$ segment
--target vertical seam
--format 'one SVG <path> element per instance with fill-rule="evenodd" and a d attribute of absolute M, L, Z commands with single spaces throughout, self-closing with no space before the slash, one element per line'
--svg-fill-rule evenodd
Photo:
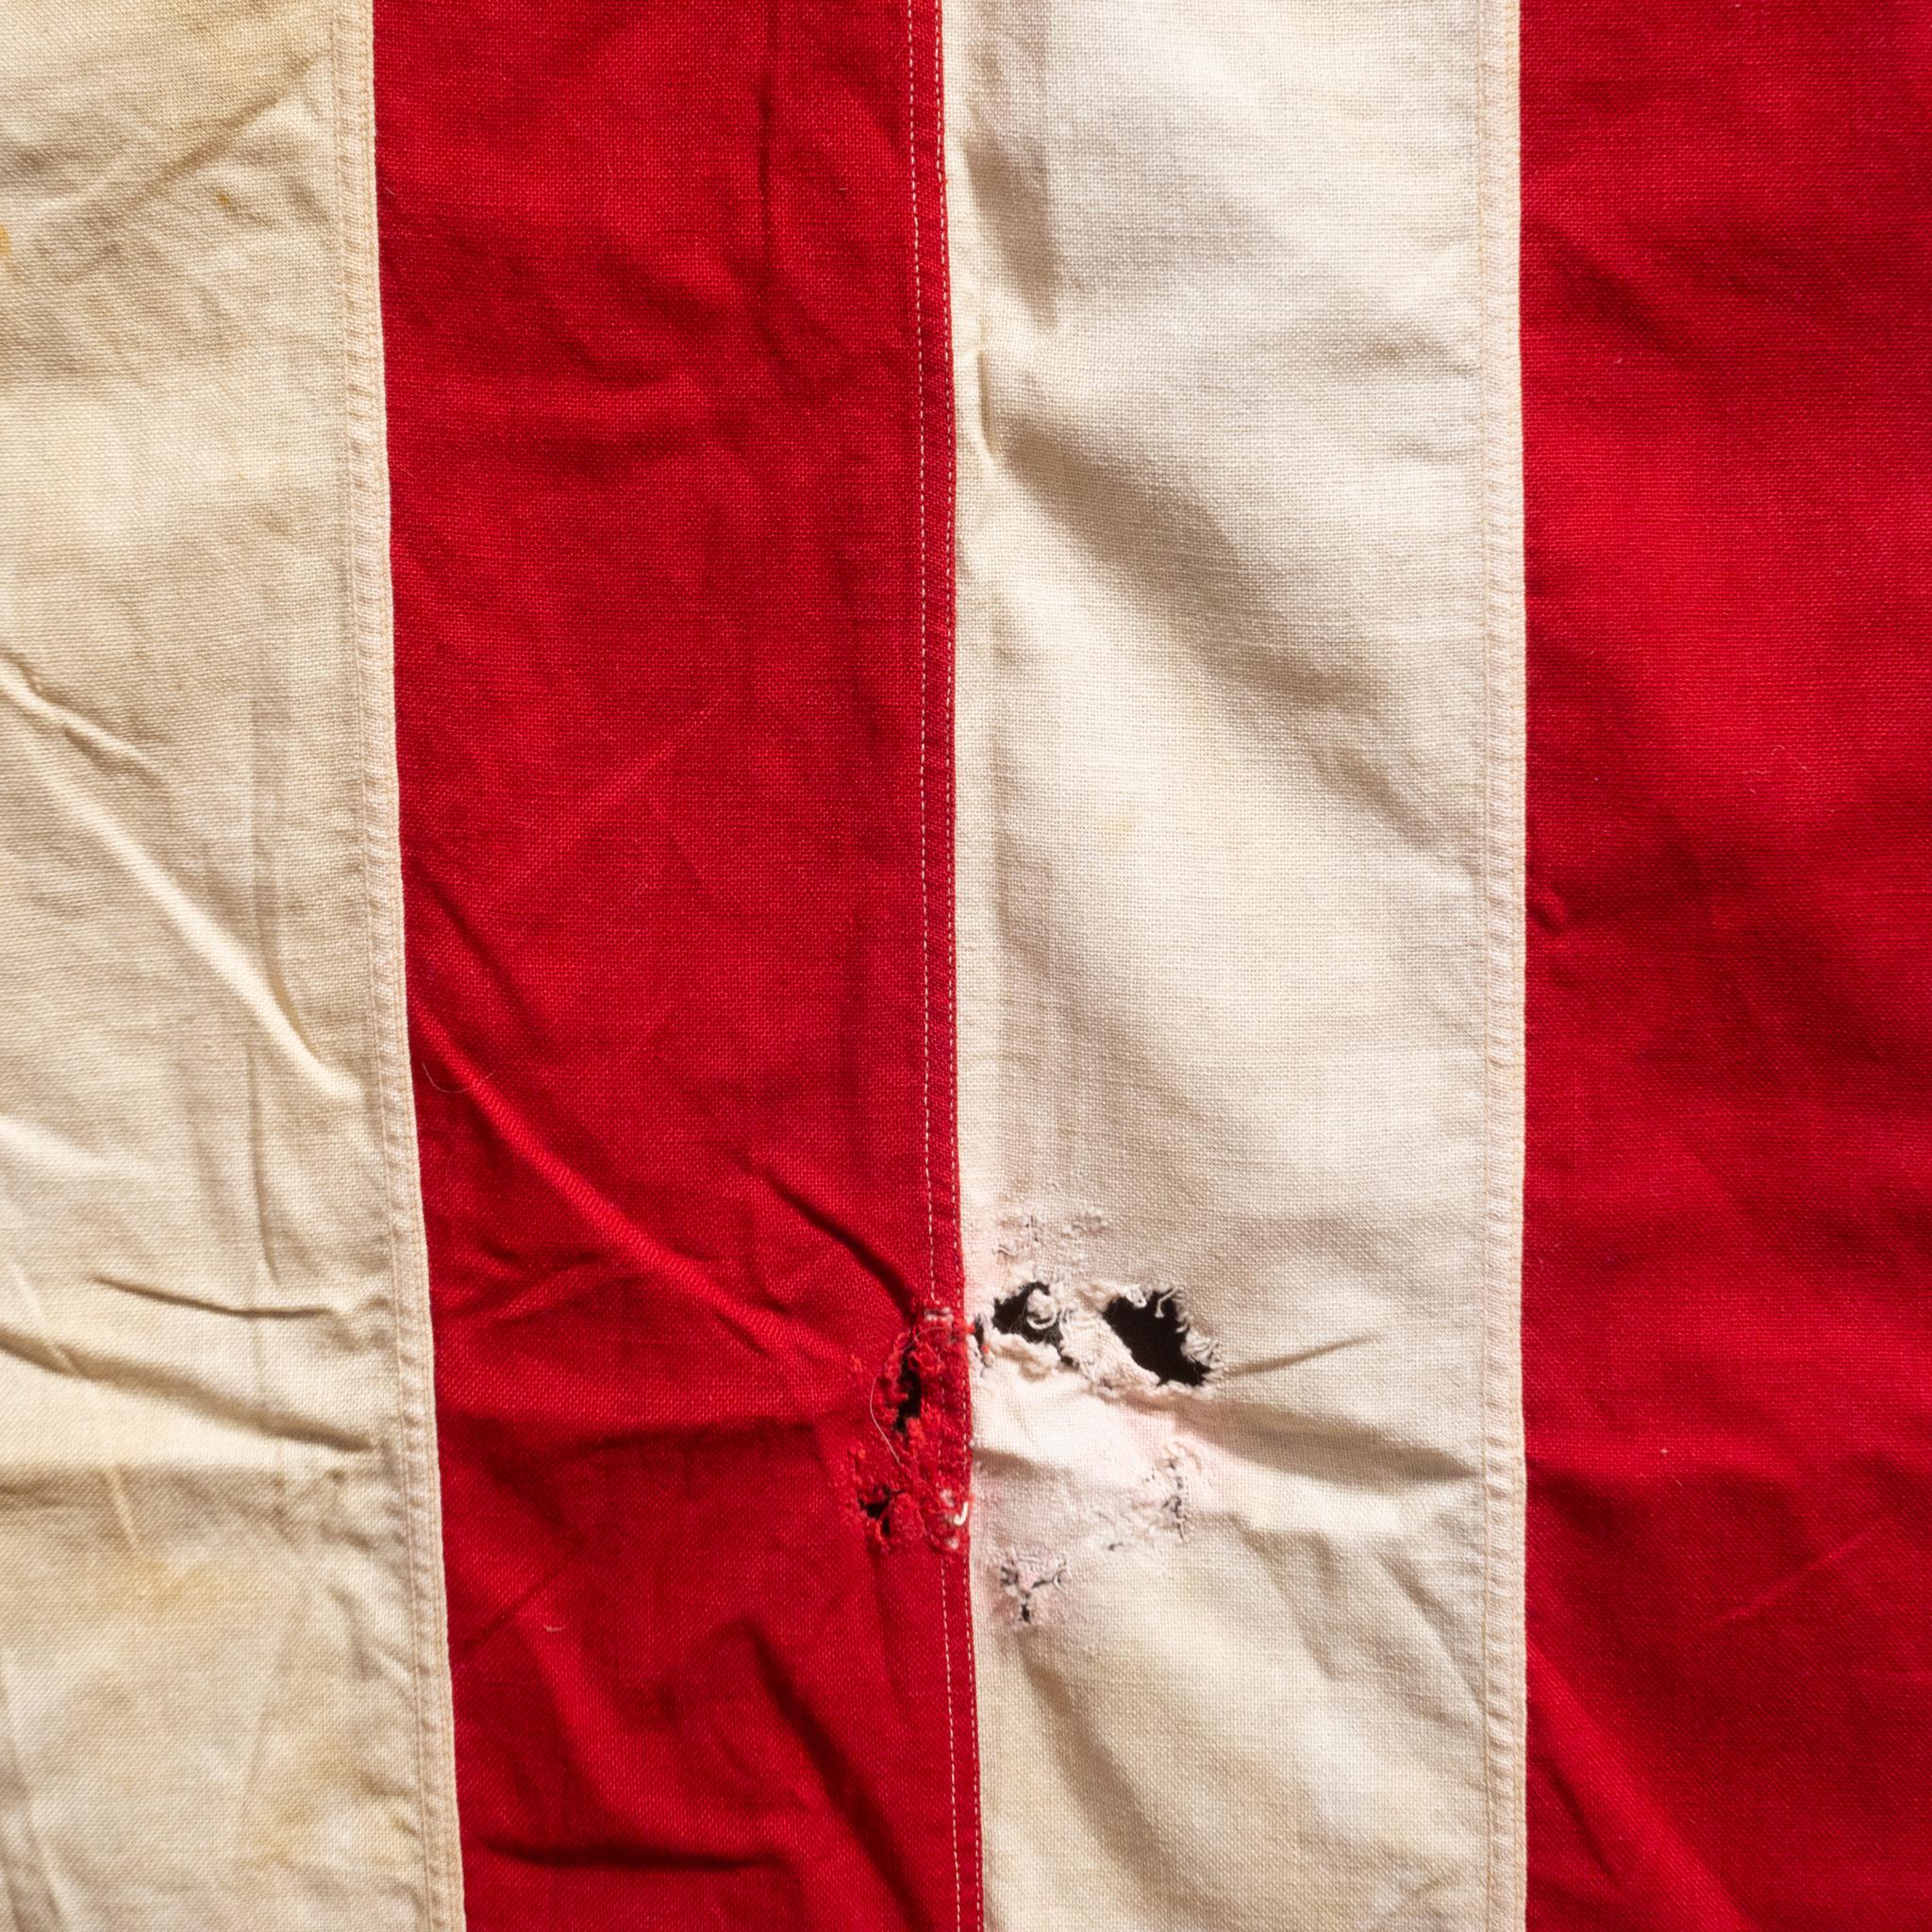
<path fill-rule="evenodd" d="M 914 357 L 916 485 L 916 614 L 919 687 L 918 764 L 921 969 L 922 1145 L 926 1257 L 924 1300 L 928 1308 L 936 1305 L 939 1286 L 937 1221 L 933 1140 L 933 1074 L 934 1047 L 931 854 L 928 791 L 934 741 L 930 712 L 930 625 L 928 606 L 927 378 L 924 319 L 924 274 L 921 226 L 922 177 L 920 127 L 917 94 L 917 49 L 912 0 L 907 0 L 905 11 L 906 98 L 911 260 L 910 297 Z M 942 1552 L 938 1560 L 949 1801 L 948 1820 L 956 1932 L 964 1932 L 964 1891 L 959 1844 L 958 1747 L 952 1665 L 952 1632 L 946 1572 L 952 1559 Z"/>
<path fill-rule="evenodd" d="M 923 1190 L 925 1212 L 925 1300 L 930 1307 L 937 1289 L 937 1245 L 932 1120 L 933 1058 L 930 856 L 928 823 L 928 771 L 931 756 L 929 708 L 929 627 L 927 605 L 927 526 L 925 359 L 923 314 L 923 266 L 920 214 L 921 192 L 913 19 L 909 0 L 905 14 L 911 259 L 911 316 L 914 341 L 915 444 L 917 472 L 915 605 L 919 671 L 918 776 L 922 990 L 921 1026 Z"/>
<path fill-rule="evenodd" d="M 1491 1478 L 1491 1309 L 1495 1290 L 1491 1218 L 1494 1200 L 1492 1173 L 1494 1009 L 1492 765 L 1493 761 L 1494 686 L 1490 488 L 1490 297 L 1487 172 L 1489 83 L 1487 51 L 1489 0 L 1475 0 L 1474 45 L 1474 149 L 1477 352 L 1477 509 L 1483 704 L 1480 763 L 1481 939 L 1484 952 L 1480 1128 L 1481 1253 L 1479 1278 L 1478 1403 L 1481 1432 L 1482 1588 L 1479 1607 L 1479 1635 L 1485 1695 L 1479 1733 L 1484 1807 L 1483 1927 L 1492 1925 L 1497 1815 L 1495 1803 L 1491 1710 L 1494 1667 L 1491 1613 L 1494 1573 Z"/>
<path fill-rule="evenodd" d="M 1515 798 L 1516 749 L 1498 745 L 1504 623 L 1514 608 L 1498 579 L 1496 534 L 1500 492 L 1510 486 L 1497 469 L 1504 458 L 1494 337 L 1513 323 L 1514 302 L 1503 302 L 1494 282 L 1502 268 L 1491 230 L 1500 220 L 1492 171 L 1503 161 L 1492 126 L 1493 93 L 1513 82 L 1513 0 L 1475 0 L 1474 206 L 1477 287 L 1478 551 L 1482 617 L 1483 702 L 1480 822 L 1484 967 L 1481 1134 L 1482 1245 L 1478 1396 L 1481 1419 L 1483 1575 L 1479 1623 L 1484 1690 L 1481 1749 L 1485 1816 L 1483 1924 L 1497 1925 L 1499 1883 L 1508 1925 L 1522 1923 L 1518 1805 L 1521 1703 L 1517 1644 L 1503 1642 L 1504 1593 L 1517 1584 L 1521 1538 L 1520 1427 L 1499 1384 L 1511 1324 L 1504 1297 L 1520 1294 L 1520 1270 L 1501 1265 L 1520 1246 L 1504 1224 L 1511 1211 L 1520 1216 L 1520 1193 L 1496 1168 L 1495 1136 L 1507 1125 L 1515 1136 L 1521 1109 L 1499 1091 L 1505 1076 L 1520 1078 L 1519 1024 L 1500 1031 L 1499 976 L 1519 1002 L 1520 900 L 1521 846 L 1502 867 L 1498 838 L 1521 835 L 1521 812 L 1507 813 L 1503 787 Z M 1498 1516 L 1507 1507 L 1509 1543 L 1499 1570 Z M 1511 675 L 1507 695 L 1517 702 L 1521 675 Z M 1507 1781 L 1507 1813 L 1497 1789 L 1499 1775 Z M 1506 1880 L 1497 1869 L 1507 1850 L 1510 1870 Z"/>
<path fill-rule="evenodd" d="M 357 354 L 357 329 L 369 311 L 380 315 L 364 275 L 373 240 L 364 220 L 363 192 L 370 185 L 357 162 L 371 130 L 362 114 L 368 76 L 361 67 L 363 39 L 350 25 L 350 8 L 361 0 L 338 0 L 330 19 L 331 143 L 335 160 L 343 438 L 340 486 L 357 759 L 364 952 L 370 999 L 364 1029 L 383 1158 L 384 1241 L 390 1278 L 389 1338 L 396 1401 L 408 1642 L 408 1679 L 415 1757 L 414 1806 L 428 1922 L 434 1928 L 455 1927 L 455 1891 L 446 1855 L 448 1824 L 440 1778 L 431 1777 L 431 1732 L 448 1742 L 448 1724 L 433 1723 L 424 1696 L 424 1666 L 434 1620 L 427 1615 L 426 1562 L 417 1527 L 427 1489 L 422 1417 L 414 1412 L 410 1370 L 427 1371 L 403 1339 L 408 1294 L 401 1257 L 404 1231 L 415 1231 L 413 1149 L 403 1146 L 391 1082 L 407 1069 L 407 1054 L 397 1052 L 402 992 L 378 937 L 398 910 L 377 890 L 391 855 L 381 841 L 372 782 L 377 751 L 369 729 L 371 688 L 381 680 L 372 649 L 368 576 L 374 568 L 363 534 L 370 512 L 363 463 L 380 458 L 370 429 L 380 403 L 379 386 L 369 395 L 367 358 Z M 354 85 L 345 56 L 352 50 L 366 86 Z"/>
<path fill-rule="evenodd" d="M 958 1797 L 959 1746 L 953 1733 L 954 1848 L 957 1868 L 961 1833 L 967 1837 L 967 1892 L 959 1903 L 959 1918 L 980 1926 L 985 1923 L 975 1652 L 973 1643 L 970 1579 L 971 1500 L 973 1480 L 971 1378 L 961 1384 L 965 1396 L 961 1551 L 948 1557 L 946 1579 L 958 1595 L 965 1634 L 959 1654 L 963 1681 L 957 1695 L 962 1712 L 970 1787 L 963 1808 Z M 943 821 L 949 841 L 946 883 L 950 905 L 957 903 L 957 683 L 958 677 L 957 433 L 949 439 L 940 545 L 942 606 L 949 624 L 942 664 L 941 748 L 945 779 Z M 932 139 L 939 261 L 947 295 L 943 394 L 952 406 L 947 422 L 957 425 L 955 362 L 950 326 L 951 257 L 946 159 L 943 0 L 931 0 Z M 954 1226 L 963 1226 L 963 1191 L 960 1174 L 958 1067 L 958 1008 L 956 914 L 946 925 L 954 940 L 952 971 L 941 977 L 945 999 L 942 1036 L 949 1045 L 953 1082 L 947 1151 Z M 951 1609 L 941 1617 L 948 1656 L 948 1708 L 953 1710 Z M 965 1294 L 963 1251 L 958 1255 L 957 1283 L 963 1315 Z M 949 1286 L 956 1257 L 949 1247 Z"/>
<path fill-rule="evenodd" d="M 932 777 L 935 758 L 941 759 L 942 822 L 950 838 L 953 820 L 950 756 L 955 669 L 949 651 L 943 670 L 939 718 L 934 716 L 930 557 L 934 542 L 929 483 L 928 355 L 925 325 L 926 265 L 922 209 L 926 185 L 921 128 L 917 34 L 913 0 L 907 0 L 905 11 L 917 473 L 917 611 L 920 690 L 919 820 L 922 972 L 922 1063 L 927 1307 L 937 1307 L 941 1291 L 934 1094 L 936 1049 L 956 1040 L 956 991 L 942 971 L 937 991 L 945 1010 L 935 1011 Z M 961 1809 L 961 1690 L 969 1702 L 966 1731 L 977 1758 L 970 1648 L 961 1657 L 967 1671 L 963 1687 L 955 1669 L 953 1591 L 966 1580 L 965 1557 L 956 1549 L 941 1553 L 939 1581 L 955 1928 L 964 1932 L 968 1907 L 967 1861 L 962 1856 L 962 1836 L 972 1833 L 974 1916 L 978 1917 L 976 1791 L 972 1796 L 970 1821 Z M 940 194 L 937 213 L 941 274 L 944 273 L 943 32 L 940 0 L 932 0 L 929 20 L 931 38 L 931 153 Z M 942 530 L 942 585 L 948 611 L 954 605 L 954 528 L 948 494 Z M 967 1424 L 960 1474 L 970 1492 L 971 1425 Z M 957 1166 L 957 1128 L 946 1139 L 949 1157 Z M 953 1270 L 947 1267 L 945 1286 L 950 1306 Z"/>

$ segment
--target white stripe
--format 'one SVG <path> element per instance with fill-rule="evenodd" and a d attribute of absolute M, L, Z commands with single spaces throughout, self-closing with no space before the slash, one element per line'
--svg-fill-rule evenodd
<path fill-rule="evenodd" d="M 1521 559 L 1516 420 L 1513 13 L 1481 0 L 949 0 L 947 105 L 960 455 L 958 706 L 961 1110 L 970 1301 L 982 1324 L 974 1537 L 987 1882 L 993 1930 L 1507 1928 L 1521 1923 L 1521 1458 L 1515 1318 L 1521 1146 Z M 1200 1388 L 1144 1369 L 1179 1309 L 1191 1328 L 1173 1371 L 1212 1359 Z"/>
<path fill-rule="evenodd" d="M 366 11 L 359 5 L 12 0 L 0 99 L 0 1863 L 4 1924 L 76 1932 L 454 1932 L 461 1921 L 430 1411 L 426 1286 L 404 1042 Z"/>

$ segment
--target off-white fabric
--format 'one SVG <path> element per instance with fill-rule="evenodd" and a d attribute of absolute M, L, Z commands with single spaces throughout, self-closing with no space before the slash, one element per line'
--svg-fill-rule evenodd
<path fill-rule="evenodd" d="M 426 1297 L 403 1036 L 367 18 L 325 0 L 0 0 L 0 1928 L 35 1932 L 451 1932 L 460 1919 L 429 1409 Z"/>
<path fill-rule="evenodd" d="M 1522 1489 L 1516 1325 L 1520 1185 L 1521 566 L 1515 329 L 1515 19 L 1495 0 L 949 0 L 946 87 L 959 433 L 958 742 L 961 1104 L 970 1294 L 981 1324 L 974 1537 L 987 1891 L 993 1932 L 1500 1932 L 1522 1922 Z M 1106 1317 L 1171 1292 L 1208 1379 L 1156 1381 Z"/>

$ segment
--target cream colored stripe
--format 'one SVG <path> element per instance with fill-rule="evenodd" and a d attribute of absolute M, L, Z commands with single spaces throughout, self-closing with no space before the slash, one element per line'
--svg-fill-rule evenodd
<path fill-rule="evenodd" d="M 461 1920 L 430 1407 L 426 1283 L 404 1042 L 367 14 L 331 0 L 0 0 L 0 1925 L 48 1932 L 454 1932 Z"/>
<path fill-rule="evenodd" d="M 1515 316 L 1514 13 L 1482 0 L 948 0 L 947 103 L 960 450 L 958 705 L 961 1109 L 970 1296 L 981 1324 L 974 1557 L 987 1882 L 994 1931 L 1503 1932 L 1522 1922 L 1522 1484 L 1516 1328 L 1520 1153 L 1522 626 Z"/>

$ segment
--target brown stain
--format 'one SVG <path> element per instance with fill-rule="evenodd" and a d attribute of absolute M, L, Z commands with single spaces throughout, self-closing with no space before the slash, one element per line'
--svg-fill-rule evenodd
<path fill-rule="evenodd" d="M 88 1768 L 100 1815 L 129 1820 L 132 1834 L 162 1832 L 158 1875 L 188 1896 L 239 1896 L 265 1910 L 291 1880 L 307 1889 L 341 1864 L 369 1873 L 373 1895 L 408 1886 L 419 1868 L 420 1850 L 403 1824 L 412 1784 L 408 1701 L 344 1642 L 342 1609 L 309 1574 L 326 1537 L 304 1538 L 301 1562 L 275 1558 L 271 1532 L 258 1550 L 245 1545 L 268 1525 L 245 1483 L 176 1483 L 162 1477 L 135 1486 L 140 1519 L 225 1523 L 235 1529 L 216 1554 L 169 1544 L 129 1552 L 97 1514 L 87 1536 L 28 1524 L 19 1580 L 0 1585 L 0 1624 L 58 1694 L 63 1719 L 90 1740 Z M 399 1610 L 369 1591 L 379 1580 L 367 1558 L 344 1571 L 359 1623 L 387 1641 Z M 318 1526 L 334 1507 L 366 1511 L 368 1499 L 343 1496 L 341 1474 L 326 1470 L 298 1501 L 300 1521 Z M 185 1826 L 193 1816 L 218 1821 L 225 1864 L 198 1861 Z M 205 1761 L 220 1770 L 197 1814 L 188 1801 L 188 1766 Z"/>
<path fill-rule="evenodd" d="M 215 199 L 218 205 L 225 209 L 232 209 L 235 206 L 233 199 L 225 191 L 218 188 L 215 192 Z"/>
<path fill-rule="evenodd" d="M 4 266 L 11 261 L 12 246 L 10 234 L 5 225 L 0 225 L 0 266 Z"/>

